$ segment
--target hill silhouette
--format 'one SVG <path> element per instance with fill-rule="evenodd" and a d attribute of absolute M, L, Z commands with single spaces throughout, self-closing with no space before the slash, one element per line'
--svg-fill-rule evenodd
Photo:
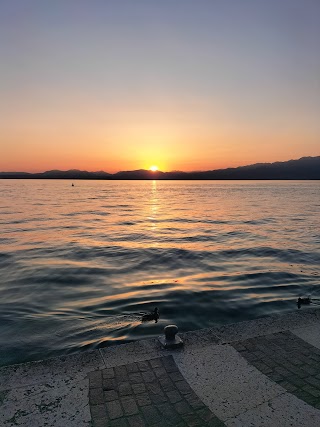
<path fill-rule="evenodd" d="M 13 172 L 0 172 L 0 178 L 5 179 L 57 179 L 118 180 L 222 180 L 293 180 L 297 179 L 302 180 L 320 180 L 320 156 L 314 157 L 303 157 L 299 159 L 282 162 L 266 163 L 260 163 L 232 168 L 204 171 L 185 172 L 179 171 L 164 172 L 160 171 L 152 172 L 153 171 L 143 169 L 130 171 L 122 171 L 112 174 L 102 171 L 91 172 L 73 169 L 65 171 L 57 170 L 52 170 L 41 173 Z"/>

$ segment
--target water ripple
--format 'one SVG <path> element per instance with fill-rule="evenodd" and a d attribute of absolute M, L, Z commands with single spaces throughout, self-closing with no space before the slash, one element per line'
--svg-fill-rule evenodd
<path fill-rule="evenodd" d="M 0 364 L 33 360 L 158 335 L 167 323 L 177 323 L 181 331 L 213 326 L 296 309 L 295 300 L 298 295 L 320 295 L 319 205 L 320 185 L 316 182 L 135 182 L 79 181 L 73 189 L 64 181 L 13 181 L 1 181 L 0 220 L 1 224 L 0 251 L 1 280 L 0 285 Z M 141 323 L 141 312 L 149 310 L 159 306 L 161 315 L 159 323 Z"/>

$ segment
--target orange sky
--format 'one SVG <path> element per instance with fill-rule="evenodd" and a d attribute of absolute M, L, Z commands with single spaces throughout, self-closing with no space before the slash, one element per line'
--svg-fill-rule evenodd
<path fill-rule="evenodd" d="M 127 0 L 108 2 L 108 7 L 102 2 L 54 2 L 46 4 L 31 0 L 25 8 L 20 8 L 13 2 L 5 1 L 0 4 L 0 55 L 2 59 L 0 74 L 0 171 L 43 171 L 51 169 L 103 170 L 113 172 L 158 166 L 160 170 L 204 170 L 237 166 L 259 162 L 281 161 L 320 154 L 320 56 L 318 50 L 320 42 L 320 5 L 315 2 L 300 3 L 292 0 L 261 2 L 234 1 L 218 4 L 204 0 L 194 2 L 177 0 L 160 2 L 142 0 L 134 5 Z"/>

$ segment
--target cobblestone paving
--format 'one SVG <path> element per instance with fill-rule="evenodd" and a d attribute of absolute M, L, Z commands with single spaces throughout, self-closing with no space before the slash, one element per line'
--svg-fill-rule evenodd
<path fill-rule="evenodd" d="M 311 345 L 290 332 L 281 332 L 250 339 L 232 344 L 235 349 L 251 364 L 285 389 L 310 405 L 320 409 L 320 350 Z"/>
<path fill-rule="evenodd" d="M 172 357 L 168 356 L 106 369 L 89 373 L 89 398 L 93 427 L 163 427 L 168 426 L 183 427 L 220 427 L 224 425 L 202 402 L 187 383 L 178 369 Z"/>

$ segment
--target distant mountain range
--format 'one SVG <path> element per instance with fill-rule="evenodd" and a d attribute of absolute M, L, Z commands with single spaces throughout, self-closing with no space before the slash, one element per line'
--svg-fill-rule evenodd
<path fill-rule="evenodd" d="M 283 162 L 267 163 L 259 163 L 251 165 L 232 168 L 204 171 L 185 172 L 177 171 L 166 172 L 145 170 L 123 171 L 112 174 L 102 171 L 92 172 L 77 170 L 70 170 L 66 171 L 54 170 L 39 173 L 15 172 L 0 172 L 0 178 L 5 179 L 75 179 L 97 180 L 200 180 L 293 180 L 297 179 L 302 180 L 320 180 L 320 156 L 316 157 L 304 157 L 297 160 L 292 160 Z"/>

